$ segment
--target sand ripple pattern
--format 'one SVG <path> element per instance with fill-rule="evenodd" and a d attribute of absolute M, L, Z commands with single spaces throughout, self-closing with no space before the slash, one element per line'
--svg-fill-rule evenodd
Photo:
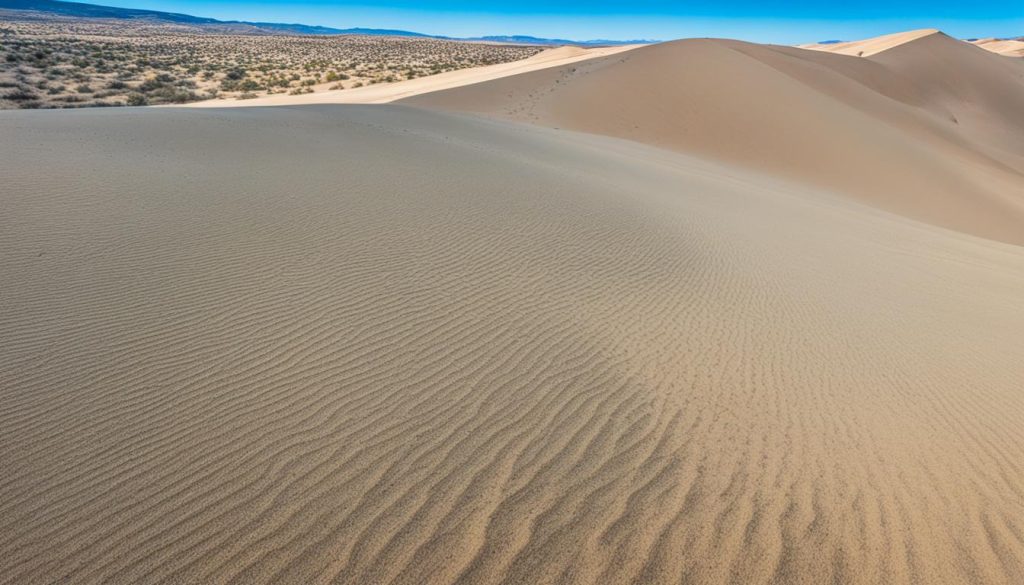
<path fill-rule="evenodd" d="M 0 583 L 1022 583 L 1024 579 L 1024 257 L 1023 249 L 949 232 L 746 172 L 615 140 L 396 107 L 320 107 L 270 109 L 19 112 L 0 115 L 0 470 Z"/>

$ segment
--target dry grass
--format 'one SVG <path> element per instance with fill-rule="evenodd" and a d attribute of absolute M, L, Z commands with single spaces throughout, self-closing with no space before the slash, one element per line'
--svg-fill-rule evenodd
<path fill-rule="evenodd" d="M 6 11 L 0 30 L 0 108 L 39 108 L 183 103 L 214 98 L 238 99 L 277 93 L 305 93 L 393 82 L 465 68 L 519 60 L 539 52 L 543 48 L 402 37 L 362 36 L 301 36 L 209 33 L 200 28 L 134 22 L 29 17 L 23 12 Z"/>

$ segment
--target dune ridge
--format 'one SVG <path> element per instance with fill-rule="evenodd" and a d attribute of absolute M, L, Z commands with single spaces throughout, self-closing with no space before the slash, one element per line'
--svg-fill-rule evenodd
<path fill-rule="evenodd" d="M 869 57 L 912 41 L 932 35 L 941 34 L 938 29 L 927 28 L 909 31 L 905 31 L 861 40 L 822 44 L 823 43 L 815 43 L 800 45 L 801 48 L 816 50 L 851 56 Z"/>
<path fill-rule="evenodd" d="M 971 43 L 990 51 L 1001 55 L 1015 57 L 1024 57 L 1024 41 L 1017 39 L 993 39 L 977 39 Z"/>
<path fill-rule="evenodd" d="M 506 119 L 625 138 L 754 169 L 841 193 L 887 210 L 933 224 L 1010 243 L 1024 244 L 1024 137 L 1024 61 L 1001 57 L 932 30 L 886 41 L 890 48 L 867 58 L 716 39 L 691 39 L 638 48 L 627 53 L 412 97 L 398 103 L 500 117 Z"/>
<path fill-rule="evenodd" d="M 1024 578 L 1023 401 L 1024 255 L 1020 247 L 944 230 L 777 178 L 619 139 L 398 106 L 308 106 L 295 108 L 86 110 L 0 114 L 0 166 L 5 182 L 0 232 L 0 583 L 798 583 L 1018 583 Z"/>
<path fill-rule="evenodd" d="M 852 56 L 869 57 L 921 38 L 942 33 L 937 29 L 917 29 L 919 30 L 906 31 L 859 40 L 828 43 L 810 43 L 799 45 L 800 48 L 847 55 Z M 1019 57 L 1024 55 L 1024 43 L 1019 39 L 1004 39 L 987 38 L 963 41 L 1003 56 Z"/>

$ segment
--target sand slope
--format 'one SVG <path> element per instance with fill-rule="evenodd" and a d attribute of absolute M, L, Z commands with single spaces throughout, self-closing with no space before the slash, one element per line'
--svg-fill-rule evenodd
<path fill-rule="evenodd" d="M 0 115 L 0 203 L 0 583 L 1021 583 L 1024 571 L 1024 249 L 951 232 L 757 174 L 625 141 L 393 106 L 328 106 L 262 109 L 6 112 Z M 705 43 L 701 47 L 748 62 L 738 49 Z M 774 93 L 771 69 L 751 67 Z"/>
<path fill-rule="evenodd" d="M 1024 57 L 1024 41 L 1017 39 L 980 39 L 972 42 L 972 43 L 982 48 L 1001 55 L 1015 57 Z"/>
<path fill-rule="evenodd" d="M 628 53 L 413 97 L 401 103 L 427 107 L 480 113 L 550 126 L 621 137 L 753 168 L 852 196 L 861 201 L 937 225 L 1008 242 L 1024 244 L 1024 124 L 1024 61 L 1001 57 L 941 34 L 924 34 L 869 59 L 736 41 L 695 39 L 642 47 Z"/>
<path fill-rule="evenodd" d="M 822 51 L 853 56 L 869 57 L 894 48 L 911 41 L 938 33 L 937 29 L 918 29 L 920 30 L 907 31 L 860 40 L 831 43 L 811 43 L 800 45 L 800 48 Z M 998 39 L 988 38 L 969 41 L 969 43 L 995 53 L 1006 56 L 1017 57 L 1024 56 L 1024 41 L 1013 39 Z"/>
<path fill-rule="evenodd" d="M 1024 170 L 1024 61 L 998 56 L 942 34 L 933 34 L 879 54 L 872 58 L 903 79 L 911 81 L 924 95 L 926 107 L 938 117 L 949 115 L 960 138 L 972 141 L 976 148 L 984 148 L 1017 170 Z"/>
<path fill-rule="evenodd" d="M 248 107 L 274 105 L 347 104 L 381 104 L 424 93 L 448 89 L 546 68 L 569 64 L 593 58 L 612 55 L 633 49 L 637 45 L 621 45 L 621 46 L 587 48 L 567 46 L 545 50 L 524 60 L 481 67 L 470 68 L 393 83 L 387 83 L 343 90 L 329 90 L 300 95 L 279 94 L 246 100 L 207 100 L 190 104 L 186 107 Z"/>
<path fill-rule="evenodd" d="M 860 40 L 825 44 L 817 43 L 801 45 L 801 48 L 811 49 L 852 56 L 868 57 L 923 37 L 939 33 L 938 29 L 917 29 L 919 30 L 906 31 Z"/>

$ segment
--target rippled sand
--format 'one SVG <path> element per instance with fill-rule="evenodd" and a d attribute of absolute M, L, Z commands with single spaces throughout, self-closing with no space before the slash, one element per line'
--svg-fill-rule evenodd
<path fill-rule="evenodd" d="M 1024 249 L 904 219 L 847 198 L 737 168 L 610 138 L 392 106 L 313 106 L 268 109 L 11 112 L 0 114 L 0 274 L 0 580 L 4 583 L 1020 583 L 1024 575 Z"/>

